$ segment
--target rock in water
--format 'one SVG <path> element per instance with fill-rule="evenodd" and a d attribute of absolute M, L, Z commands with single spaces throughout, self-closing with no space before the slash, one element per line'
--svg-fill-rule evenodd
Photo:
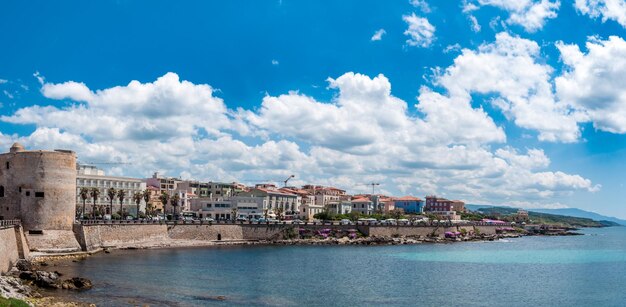
<path fill-rule="evenodd" d="M 76 290 L 84 290 L 91 289 L 93 286 L 92 282 L 88 279 L 79 277 L 74 277 L 70 279 L 68 279 L 63 281 L 62 286 L 63 289 Z"/>
<path fill-rule="evenodd" d="M 61 286 L 59 282 L 59 275 L 53 272 L 40 271 L 36 271 L 35 273 L 36 277 L 34 282 L 38 286 L 44 288 L 54 289 L 58 289 L 62 287 Z"/>

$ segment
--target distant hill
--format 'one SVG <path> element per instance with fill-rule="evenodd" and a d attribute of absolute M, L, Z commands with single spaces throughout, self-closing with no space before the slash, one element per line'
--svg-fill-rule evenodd
<path fill-rule="evenodd" d="M 619 219 L 614 217 L 606 216 L 596 213 L 583 210 L 576 208 L 563 208 L 561 209 L 525 209 L 531 212 L 544 213 L 558 215 L 591 219 L 597 221 L 609 221 L 626 227 L 626 220 Z M 486 208 L 497 207 L 492 205 L 483 205 L 467 204 L 466 206 L 469 210 L 476 211 L 482 208 Z M 510 208 L 512 207 L 501 206 L 497 206 L 503 208 Z"/>

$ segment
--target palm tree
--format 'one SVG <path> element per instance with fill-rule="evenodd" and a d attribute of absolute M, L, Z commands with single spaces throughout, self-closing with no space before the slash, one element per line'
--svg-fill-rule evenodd
<path fill-rule="evenodd" d="M 176 213 L 176 208 L 178 207 L 180 199 L 180 197 L 178 193 L 175 193 L 173 197 L 172 197 L 170 201 L 172 206 L 173 206 L 174 210 L 174 216 L 173 216 L 176 221 L 177 218 Z"/>
<path fill-rule="evenodd" d="M 92 213 L 93 218 L 95 219 L 96 207 L 97 199 L 98 199 L 100 195 L 100 191 L 98 188 L 94 187 L 91 190 L 90 194 L 93 200 L 93 204 Z"/>
<path fill-rule="evenodd" d="M 278 206 L 277 206 L 275 210 L 276 214 L 278 220 L 281 220 L 282 219 L 283 211 L 284 211 L 282 207 Z"/>
<path fill-rule="evenodd" d="M 166 206 L 170 198 L 170 197 L 167 192 L 162 192 L 162 193 L 159 197 L 160 200 L 163 205 L 163 212 L 165 215 L 166 207 Z"/>
<path fill-rule="evenodd" d="M 112 220 L 113 212 L 113 202 L 117 195 L 117 192 L 115 188 L 112 187 L 107 190 L 107 196 L 109 197 L 110 203 L 110 207 L 109 205 L 111 217 Z"/>
<path fill-rule="evenodd" d="M 236 221 L 237 216 L 238 212 L 238 208 L 237 207 L 233 207 L 231 210 L 232 220 L 235 221 Z"/>
<path fill-rule="evenodd" d="M 123 202 L 125 198 L 126 194 L 126 193 L 123 189 L 119 189 L 121 190 L 118 190 L 117 195 L 118 198 L 120 203 L 120 219 L 123 219 L 124 215 L 123 210 Z"/>
<path fill-rule="evenodd" d="M 146 189 L 142 194 L 144 200 L 146 204 L 146 215 L 148 215 L 152 216 L 152 209 L 150 204 L 151 194 L 150 190 Z M 151 208 L 149 211 L 148 208 Z"/>
<path fill-rule="evenodd" d="M 139 217 L 139 208 L 140 204 L 143 199 L 143 193 L 141 192 L 135 192 L 133 196 L 133 200 L 135 201 L 137 209 L 136 212 L 136 218 L 138 221 Z"/>
<path fill-rule="evenodd" d="M 82 200 L 83 204 L 82 208 L 82 212 L 81 219 L 84 219 L 85 217 L 85 211 L 86 201 L 90 196 L 90 190 L 86 187 L 81 187 L 79 193 L 80 197 Z"/>

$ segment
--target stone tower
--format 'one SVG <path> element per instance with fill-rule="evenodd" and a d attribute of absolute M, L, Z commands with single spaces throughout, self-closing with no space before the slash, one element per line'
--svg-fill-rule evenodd
<path fill-rule="evenodd" d="M 21 144 L 15 142 L 8 153 L 0 154 L 0 218 L 7 219 L 21 219 L 25 232 L 33 234 L 42 234 L 49 230 L 54 231 L 72 231 L 75 213 L 76 191 L 76 156 L 74 152 L 65 150 L 44 151 L 40 150 L 25 150 Z"/>

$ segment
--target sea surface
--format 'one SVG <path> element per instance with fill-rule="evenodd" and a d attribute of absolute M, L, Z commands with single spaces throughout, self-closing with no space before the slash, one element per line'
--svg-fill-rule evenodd
<path fill-rule="evenodd" d="M 67 273 L 91 279 L 95 285 L 92 290 L 76 294 L 65 292 L 71 298 L 104 306 L 210 306 L 214 305 L 277 306 L 626 306 L 626 226 L 598 229 L 583 229 L 584 236 L 548 237 L 527 237 L 490 242 L 478 242 L 392 246 L 254 246 L 115 251 L 110 254 L 99 254 L 63 269 Z"/>

